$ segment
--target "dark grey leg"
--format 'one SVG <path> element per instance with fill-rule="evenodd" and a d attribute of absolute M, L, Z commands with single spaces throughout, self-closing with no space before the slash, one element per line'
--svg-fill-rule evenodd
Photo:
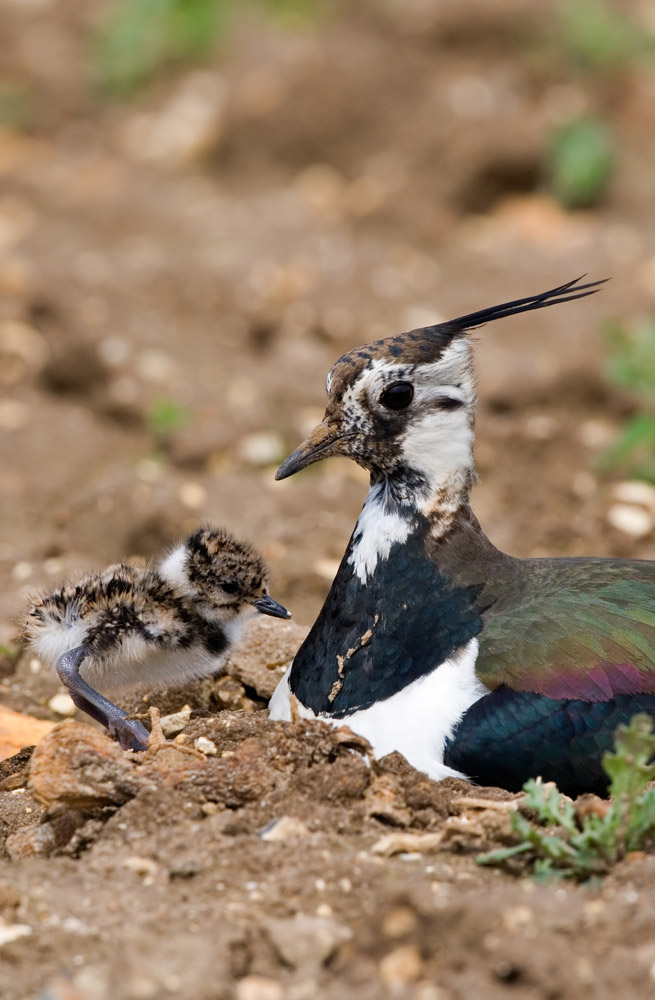
<path fill-rule="evenodd" d="M 80 676 L 79 669 L 88 652 L 85 646 L 80 646 L 65 653 L 57 660 L 56 670 L 61 681 L 67 688 L 75 705 L 107 728 L 112 736 L 117 739 L 123 748 L 141 751 L 145 750 L 149 734 L 146 728 L 138 720 L 128 720 L 126 712 L 97 692 Z"/>

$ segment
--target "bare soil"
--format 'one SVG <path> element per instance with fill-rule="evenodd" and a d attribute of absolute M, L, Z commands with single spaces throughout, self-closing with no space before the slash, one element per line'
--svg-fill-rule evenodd
<path fill-rule="evenodd" d="M 597 460 L 636 405 L 604 379 L 601 326 L 616 317 L 629 322 L 655 307 L 655 134 L 651 126 L 655 84 L 652 62 L 600 75 L 574 69 L 557 46 L 550 8 L 534 1 L 362 4 L 289 31 L 250 12 L 241 19 L 215 58 L 171 74 L 128 103 L 108 103 L 89 85 L 91 39 L 100 11 L 63 1 L 2 5 L 0 79 L 29 95 L 30 120 L 0 131 L 0 643 L 17 650 L 0 658 L 0 700 L 9 707 L 61 722 L 49 701 L 60 690 L 52 673 L 21 649 L 18 622 L 29 593 L 122 558 L 145 559 L 207 519 L 259 544 L 271 566 L 272 594 L 292 610 L 297 626 L 266 622 L 219 681 L 132 702 L 168 714 L 190 704 L 184 747 L 205 736 L 217 752 L 199 756 L 166 749 L 133 761 L 81 720 L 67 720 L 40 744 L 27 776 L 26 757 L 3 763 L 0 797 L 0 994 L 8 1000 L 138 1000 L 166 996 L 195 1000 L 310 1000 L 314 997 L 520 998 L 644 998 L 655 990 L 655 857 L 633 855 L 596 886 L 549 885 L 475 866 L 475 855 L 507 837 L 507 793 L 456 782 L 432 783 L 395 755 L 373 765 L 358 742 L 314 724 L 271 724 L 264 709 L 273 685 L 320 607 L 366 491 L 365 477 L 354 464 L 333 459 L 287 482 L 274 483 L 274 467 L 322 415 L 324 376 L 335 358 L 358 343 L 557 285 L 582 273 L 614 279 L 595 297 L 482 329 L 476 334 L 480 383 L 475 509 L 495 544 L 518 555 L 595 553 L 655 558 L 655 535 L 620 530 L 613 512 L 626 499 L 616 475 L 600 477 Z M 601 113 L 617 132 L 618 168 L 608 199 L 592 210 L 567 214 L 541 190 L 540 157 L 549 128 L 575 111 Z"/>

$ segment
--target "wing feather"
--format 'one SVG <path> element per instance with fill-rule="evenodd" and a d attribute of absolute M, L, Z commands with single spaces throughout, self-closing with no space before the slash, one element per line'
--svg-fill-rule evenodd
<path fill-rule="evenodd" d="M 655 563 L 643 561 L 594 560 L 532 560 L 530 566 L 532 587 L 523 586 L 517 597 L 500 608 L 491 607 L 485 615 L 476 670 L 481 681 L 492 689 L 504 683 L 510 689 L 544 694 L 554 698 L 580 698 L 590 701 L 605 701 L 617 694 L 655 692 Z"/>

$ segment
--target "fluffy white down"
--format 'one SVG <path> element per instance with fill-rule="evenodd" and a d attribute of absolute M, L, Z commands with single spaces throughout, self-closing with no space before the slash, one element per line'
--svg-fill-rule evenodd
<path fill-rule="evenodd" d="M 126 633 L 99 657 L 90 656 L 81 663 L 80 674 L 85 680 L 102 692 L 107 691 L 139 689 L 160 690 L 170 686 L 177 686 L 218 673 L 228 657 L 232 646 L 240 637 L 245 619 L 250 616 L 249 612 L 222 626 L 227 633 L 228 649 L 219 656 L 209 653 L 199 642 L 188 648 L 160 648 L 136 632 Z M 31 643 L 38 657 L 53 666 L 61 655 L 83 644 L 87 636 L 90 622 L 71 618 L 63 623 L 56 621 L 46 621 L 31 639 Z"/>
<path fill-rule="evenodd" d="M 416 768 L 437 781 L 449 776 L 466 777 L 443 763 L 445 741 L 468 708 L 490 691 L 475 676 L 475 665 L 478 653 L 478 639 L 472 639 L 454 655 L 428 674 L 416 680 L 389 698 L 345 717 L 337 718 L 316 714 L 298 703 L 298 714 L 304 718 L 319 718 L 336 726 L 346 725 L 370 742 L 376 757 L 380 757 L 397 750 Z M 269 706 L 271 719 L 289 721 L 291 717 L 289 669 L 277 686 Z"/>
<path fill-rule="evenodd" d="M 162 561 L 158 568 L 159 572 L 169 584 L 185 593 L 187 592 L 189 585 L 188 574 L 186 566 L 187 552 L 185 545 L 182 544 L 175 547 Z"/>

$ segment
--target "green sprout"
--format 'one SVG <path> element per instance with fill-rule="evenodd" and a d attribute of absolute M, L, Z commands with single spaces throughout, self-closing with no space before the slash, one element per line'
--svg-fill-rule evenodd
<path fill-rule="evenodd" d="M 107 93 L 119 97 L 128 97 L 157 77 L 168 68 L 201 60 L 224 38 L 236 16 L 243 7 L 237 0 L 115 0 L 97 40 L 95 59 L 95 77 L 100 87 Z M 256 0 L 256 4 L 266 16 L 289 26 L 299 25 L 323 15 L 323 6 L 316 0 Z"/>
<path fill-rule="evenodd" d="M 605 332 L 609 353 L 606 369 L 609 380 L 618 387 L 627 391 L 643 402 L 643 406 L 625 425 L 614 442 L 601 457 L 600 470 L 619 470 L 625 475 L 655 483 L 655 412 L 652 401 L 655 397 L 655 317 L 647 317 L 629 328 L 619 323 L 612 324 Z"/>
<path fill-rule="evenodd" d="M 166 439 L 189 423 L 190 413 L 188 409 L 169 399 L 161 399 L 153 402 L 147 415 L 147 427 L 152 436 L 159 440 Z"/>
<path fill-rule="evenodd" d="M 654 44 L 653 36 L 638 24 L 631 20 L 615 6 L 600 0 L 564 0 L 559 7 L 560 32 L 564 46 L 570 57 L 582 68 L 597 71 L 605 71 L 617 68 L 629 67 L 644 56 L 653 52 Z"/>
<path fill-rule="evenodd" d="M 101 87 L 106 91 L 118 96 L 127 96 L 148 82 L 160 72 L 169 66 L 202 58 L 225 28 L 232 5 L 231 0 L 119 0 L 114 5 L 98 40 L 96 59 L 96 76 Z"/>
<path fill-rule="evenodd" d="M 655 788 L 647 787 L 655 778 L 655 737 L 652 718 L 642 714 L 634 716 L 629 726 L 620 725 L 616 731 L 614 752 L 605 753 L 602 763 L 610 782 L 610 801 L 604 814 L 592 813 L 578 816 L 571 800 L 560 792 L 554 784 L 531 779 L 524 786 L 524 794 L 510 820 L 512 832 L 518 843 L 509 847 L 483 854 L 475 860 L 481 865 L 503 865 L 516 855 L 524 855 L 538 879 L 557 877 L 583 880 L 604 874 L 628 852 L 641 849 L 655 841 Z"/>
<path fill-rule="evenodd" d="M 600 119 L 584 117 L 575 120 L 555 130 L 549 141 L 545 164 L 547 185 L 560 202 L 568 208 L 583 208 L 598 203 L 606 194 L 614 172 L 616 153 L 614 136 L 608 124 Z"/>

